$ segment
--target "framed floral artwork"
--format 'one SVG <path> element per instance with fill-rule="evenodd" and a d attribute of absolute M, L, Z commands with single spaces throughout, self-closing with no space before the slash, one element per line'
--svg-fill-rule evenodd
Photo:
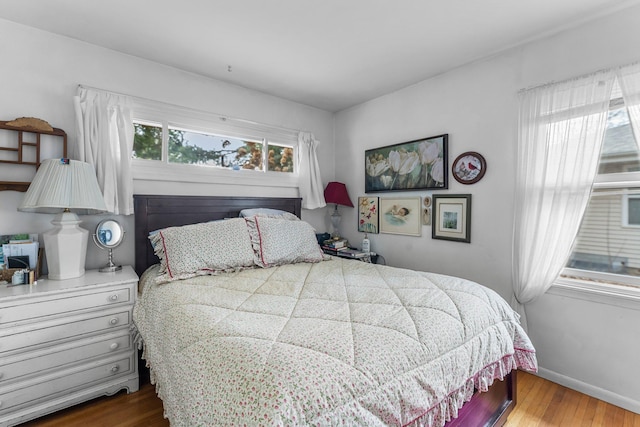
<path fill-rule="evenodd" d="M 405 198 L 380 198 L 379 204 L 380 220 L 380 233 L 397 234 L 416 236 L 421 236 L 423 213 L 421 206 L 421 197 L 407 197 Z"/>
<path fill-rule="evenodd" d="M 471 194 L 464 194 L 462 195 L 433 195 L 433 209 L 432 232 L 432 238 L 446 240 L 470 243 L 471 221 Z"/>
<path fill-rule="evenodd" d="M 448 134 L 435 136 L 402 143 L 378 148 L 365 151 L 365 193 L 374 192 L 428 189 L 448 189 Z"/>
<path fill-rule="evenodd" d="M 358 231 L 368 233 L 375 234 L 379 233 L 379 199 L 376 197 L 359 197 L 358 202 Z"/>

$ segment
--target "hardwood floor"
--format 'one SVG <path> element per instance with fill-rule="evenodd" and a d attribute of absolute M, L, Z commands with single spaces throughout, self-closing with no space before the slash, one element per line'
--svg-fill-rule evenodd
<path fill-rule="evenodd" d="M 518 377 L 518 404 L 509 417 L 505 426 L 510 427 L 544 427 L 548 426 L 577 427 L 640 427 L 640 415 L 625 410 L 527 373 L 519 372 Z M 22 427 L 111 427 L 159 427 L 170 426 L 162 414 L 162 403 L 156 396 L 154 386 L 147 383 L 142 386 L 139 392 L 128 395 L 123 392 L 111 397 L 104 397 L 93 400 L 22 425 Z"/>
<path fill-rule="evenodd" d="M 623 409 L 527 373 L 519 372 L 517 388 L 517 405 L 507 420 L 506 427 L 543 427 L 548 426 L 577 427 L 640 427 L 640 415 Z"/>

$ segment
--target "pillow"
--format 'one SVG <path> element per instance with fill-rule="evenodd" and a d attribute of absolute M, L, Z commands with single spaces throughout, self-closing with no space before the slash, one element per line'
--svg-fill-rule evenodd
<path fill-rule="evenodd" d="M 278 218 L 292 220 L 300 220 L 295 214 L 282 210 L 266 208 L 254 208 L 252 209 L 243 209 L 238 216 L 248 218 L 246 217 L 258 216 L 274 218 Z"/>
<path fill-rule="evenodd" d="M 255 264 L 262 267 L 268 267 L 300 262 L 319 262 L 324 259 L 323 254 L 316 240 L 315 231 L 310 224 L 303 221 L 292 221 L 280 218 L 254 216 L 245 218 L 253 247 Z"/>
<path fill-rule="evenodd" d="M 254 255 L 245 220 L 241 218 L 194 224 L 178 227 L 171 227 L 163 229 L 149 236 L 155 253 L 159 257 L 161 265 L 156 282 L 161 283 L 225 271 L 232 271 L 254 267 Z"/>

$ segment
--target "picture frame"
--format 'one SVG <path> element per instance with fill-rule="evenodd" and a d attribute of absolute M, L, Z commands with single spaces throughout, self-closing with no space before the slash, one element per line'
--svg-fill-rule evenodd
<path fill-rule="evenodd" d="M 454 241 L 467 243 L 471 243 L 471 194 L 445 195 L 437 195 L 433 194 L 433 201 L 432 238 L 437 239 Z"/>
<path fill-rule="evenodd" d="M 379 234 L 379 197 L 368 197 L 364 196 L 358 198 L 358 231 L 373 234 Z"/>
<path fill-rule="evenodd" d="M 421 197 L 407 197 L 405 198 L 380 198 L 379 203 L 380 233 L 405 235 L 414 236 L 421 236 L 422 232 L 422 218 Z"/>
<path fill-rule="evenodd" d="M 365 193 L 376 192 L 419 190 L 436 190 L 448 188 L 448 134 L 443 134 L 373 149 L 365 150 Z"/>
<path fill-rule="evenodd" d="M 452 165 L 452 174 L 455 180 L 466 185 L 473 184 L 481 180 L 486 172 L 486 167 L 487 167 L 485 158 L 480 153 L 469 151 L 461 154 L 455 159 Z"/>

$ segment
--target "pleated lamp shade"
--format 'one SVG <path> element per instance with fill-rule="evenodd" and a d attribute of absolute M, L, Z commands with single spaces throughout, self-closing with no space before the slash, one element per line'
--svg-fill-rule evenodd
<path fill-rule="evenodd" d="M 334 210 L 330 217 L 333 228 L 332 238 L 340 238 L 339 227 L 341 220 L 341 215 L 338 209 L 338 205 L 353 207 L 353 203 L 351 201 L 345 184 L 340 182 L 329 182 L 324 191 L 325 203 L 335 203 Z"/>
<path fill-rule="evenodd" d="M 47 159 L 42 162 L 18 210 L 26 212 L 51 213 L 55 214 L 67 209 L 78 214 L 95 214 L 107 211 L 104 199 L 98 184 L 93 166 L 84 162 L 67 159 Z"/>
<path fill-rule="evenodd" d="M 77 214 L 95 214 L 105 212 L 107 209 L 97 181 L 94 168 L 87 163 L 68 159 L 49 159 L 42 162 L 19 207 L 18 211 L 57 214 L 52 221 L 54 228 L 44 233 L 43 236 L 49 274 L 49 279 L 62 280 L 84 276 L 87 243 L 89 232 L 79 227 L 80 221 Z"/>

